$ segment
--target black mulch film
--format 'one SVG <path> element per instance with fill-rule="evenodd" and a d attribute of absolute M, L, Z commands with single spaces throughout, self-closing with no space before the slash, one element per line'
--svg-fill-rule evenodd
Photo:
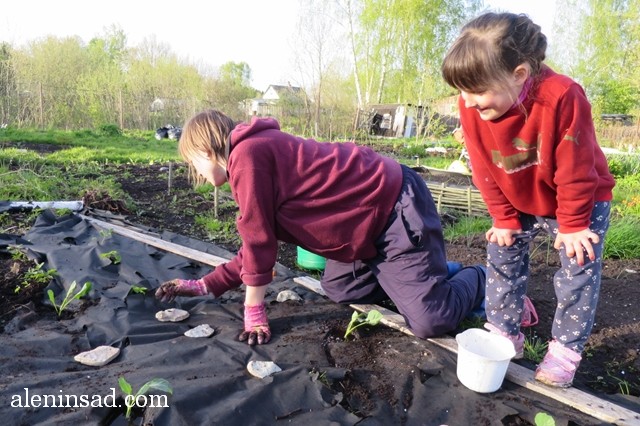
<path fill-rule="evenodd" d="M 68 312 L 59 319 L 44 294 L 40 308 L 27 307 L 17 312 L 0 336 L 0 425 L 134 424 L 141 425 L 262 425 L 267 424 L 346 425 L 533 425 L 535 415 L 543 411 L 554 416 L 557 425 L 601 425 L 605 423 L 507 381 L 495 394 L 479 394 L 464 387 L 456 377 L 456 355 L 433 345 L 382 325 L 366 329 L 352 340 L 342 339 L 353 309 L 336 304 L 294 282 L 295 273 L 277 264 L 275 281 L 269 285 L 266 301 L 273 338 L 267 345 L 251 347 L 236 339 L 242 327 L 243 290 L 232 291 L 217 300 L 211 297 L 179 298 L 172 304 L 160 303 L 152 295 L 163 281 L 175 278 L 198 278 L 213 268 L 96 227 L 76 214 L 58 217 L 46 210 L 23 238 L 0 233 L 0 250 L 19 244 L 28 249 L 29 257 L 57 270 L 57 277 L 49 286 L 59 298 L 73 282 L 92 282 L 92 290 L 84 300 L 72 302 Z M 123 401 L 117 378 L 122 377 L 132 384 L 134 392 L 153 377 L 168 380 L 174 392 L 165 399 L 155 398 L 155 406 L 134 410 L 129 424 L 124 418 Z M 73 360 L 74 355 L 105 344 L 122 349 L 118 357 L 103 367 L 89 367 Z M 156 237 L 228 259 L 233 255 L 211 244 L 163 232 Z M 248 374 L 247 363 L 253 360 L 273 362 L 283 370 L 261 380 Z M 156 312 L 173 307 L 187 310 L 191 317 L 180 323 L 162 323 L 155 319 Z M 210 338 L 188 338 L 183 333 L 201 324 L 208 324 L 216 330 Z M 278 291 L 290 289 L 302 296 L 302 301 L 276 302 Z M 116 265 L 102 254 L 116 250 L 122 259 Z M 132 286 L 146 287 L 146 294 L 133 293 Z"/>

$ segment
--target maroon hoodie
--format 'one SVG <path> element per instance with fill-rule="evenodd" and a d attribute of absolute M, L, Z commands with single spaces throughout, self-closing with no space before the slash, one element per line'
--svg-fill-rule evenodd
<path fill-rule="evenodd" d="M 237 228 L 243 243 L 238 253 L 230 262 L 220 266 L 203 278 L 210 291 L 216 296 L 243 283 L 250 286 L 262 286 L 271 282 L 278 249 L 278 240 L 295 244 L 324 257 L 345 263 L 376 256 L 375 240 L 383 230 L 399 194 L 402 182 L 402 169 L 396 161 L 378 154 L 369 148 L 349 143 L 322 143 L 281 132 L 277 121 L 270 118 L 262 119 L 254 117 L 251 124 L 241 123 L 232 131 L 228 170 L 229 182 L 240 213 L 237 219 Z"/>

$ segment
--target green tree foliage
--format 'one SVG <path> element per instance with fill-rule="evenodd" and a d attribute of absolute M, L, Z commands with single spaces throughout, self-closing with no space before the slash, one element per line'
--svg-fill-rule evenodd
<path fill-rule="evenodd" d="M 85 51 L 89 64 L 89 72 L 85 73 L 78 81 L 78 92 L 84 108 L 87 113 L 85 127 L 102 123 L 119 123 L 121 107 L 120 103 L 123 86 L 123 75 L 127 55 L 126 44 L 126 36 L 122 30 L 114 26 L 107 30 L 102 38 L 95 38 L 90 41 Z"/>
<path fill-rule="evenodd" d="M 370 0 L 353 9 L 360 12 L 358 20 L 358 31 L 355 35 L 355 47 L 356 61 L 359 65 L 358 74 L 364 104 L 377 103 L 406 103 L 421 104 L 450 90 L 443 85 L 440 75 L 440 66 L 442 58 L 452 39 L 457 33 L 460 25 L 477 12 L 482 1 L 442 0 Z"/>
<path fill-rule="evenodd" d="M 639 73 L 640 63 L 640 0 L 589 0 L 588 5 L 584 10 L 580 26 L 578 45 L 579 58 L 576 66 L 575 75 L 584 86 L 594 106 L 594 113 L 628 113 L 638 108 L 638 93 L 640 93 Z"/>
<path fill-rule="evenodd" d="M 208 83 L 207 96 L 208 101 L 212 107 L 224 111 L 235 119 L 244 118 L 244 113 L 242 109 L 243 101 L 257 96 L 257 91 L 250 86 L 251 76 L 251 70 L 248 64 L 244 62 L 227 62 L 220 67 L 218 79 L 213 80 Z"/>
<path fill-rule="evenodd" d="M 9 120 L 10 114 L 15 97 L 11 96 L 17 92 L 16 84 L 15 71 L 11 60 L 12 54 L 12 49 L 10 45 L 4 42 L 0 44 L 0 124 L 5 123 Z"/>
<path fill-rule="evenodd" d="M 27 120 L 31 117 L 34 122 L 43 126 L 45 122 L 49 127 L 64 128 L 70 128 L 84 125 L 79 117 L 80 111 L 77 87 L 79 81 L 89 68 L 89 63 L 83 51 L 82 41 L 76 37 L 57 38 L 50 36 L 44 39 L 31 42 L 23 52 L 15 52 L 14 61 L 19 87 L 19 100 L 22 116 L 18 117 L 18 121 Z"/>

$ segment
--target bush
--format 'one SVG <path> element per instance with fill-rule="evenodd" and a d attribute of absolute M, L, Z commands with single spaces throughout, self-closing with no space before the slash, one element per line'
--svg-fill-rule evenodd
<path fill-rule="evenodd" d="M 122 136 L 122 130 L 117 125 L 113 124 L 105 124 L 101 126 L 100 125 L 99 134 L 102 136 L 114 137 L 115 136 Z"/>

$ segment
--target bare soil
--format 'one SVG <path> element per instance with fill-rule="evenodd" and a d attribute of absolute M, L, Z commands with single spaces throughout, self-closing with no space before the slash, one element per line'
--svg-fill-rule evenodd
<path fill-rule="evenodd" d="M 639 282 L 640 258 L 628 260 L 605 260 L 602 286 L 595 327 L 588 343 L 574 385 L 579 388 L 604 395 L 620 393 L 640 396 L 640 289 Z M 135 204 L 136 208 L 128 209 L 123 200 L 112 200 L 93 193 L 85 201 L 90 207 L 128 215 L 131 222 L 155 229 L 169 231 L 216 244 L 234 253 L 238 248 L 237 238 L 214 239 L 201 227 L 196 225 L 195 216 L 214 210 L 213 198 L 196 193 L 188 179 L 185 165 L 173 165 L 170 179 L 167 165 L 122 165 L 107 167 L 103 172 L 114 176 Z M 528 293 L 536 308 L 540 320 L 539 324 L 524 331 L 544 342 L 549 339 L 556 302 L 551 279 L 559 266 L 556 253 L 543 239 L 534 243 L 531 259 L 531 278 Z M 342 316 L 337 320 L 326 320 L 326 346 L 333 351 L 340 351 L 339 356 L 345 367 L 360 365 L 378 365 L 378 389 L 379 395 L 387 395 L 393 404 L 403 404 L 385 383 L 393 374 L 392 361 L 404 362 L 401 357 L 389 356 L 384 352 L 365 349 L 372 344 L 388 347 L 379 340 L 387 338 L 399 344 L 394 334 L 377 331 L 374 342 L 340 346 L 332 336 L 339 336 L 338 325 L 345 326 L 343 311 L 338 309 Z M 31 262 L 13 259 L 9 253 L 0 253 L 0 332 L 13 317 L 19 307 L 30 304 L 44 316 L 46 311 L 38 308 L 42 305 L 42 288 L 34 285 L 18 293 L 14 292 L 17 282 L 22 280 Z M 468 265 L 485 263 L 485 242 L 482 234 L 447 243 L 448 259 Z M 24 234 L 34 219 L 30 212 L 12 212 L 1 219 L 0 232 L 18 235 Z M 353 388 L 343 390 L 352 410 L 366 411 L 366 393 L 372 390 L 357 387 L 358 380 L 353 380 Z M 281 243 L 278 259 L 279 263 L 303 274 L 310 274 L 297 267 L 295 246 Z M 236 216 L 236 209 L 229 203 L 218 211 L 221 216 Z M 534 363 L 523 361 L 524 365 L 534 368 Z M 447 215 L 447 221 L 456 219 Z"/>

